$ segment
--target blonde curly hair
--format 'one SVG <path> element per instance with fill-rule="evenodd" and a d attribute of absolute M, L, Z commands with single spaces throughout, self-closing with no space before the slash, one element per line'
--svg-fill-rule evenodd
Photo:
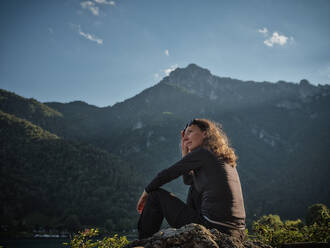
<path fill-rule="evenodd" d="M 206 136 L 203 141 L 202 146 L 212 152 L 217 156 L 222 159 L 227 163 L 231 164 L 234 168 L 236 166 L 236 162 L 238 158 L 235 153 L 234 149 L 230 145 L 230 143 L 227 136 L 223 130 L 220 124 L 210 120 L 206 119 L 201 119 L 193 119 L 187 126 L 193 125 L 197 125 L 201 130 L 206 132 Z"/>

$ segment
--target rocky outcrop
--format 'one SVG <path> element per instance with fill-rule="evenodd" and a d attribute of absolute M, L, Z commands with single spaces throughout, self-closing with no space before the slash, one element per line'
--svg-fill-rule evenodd
<path fill-rule="evenodd" d="M 197 224 L 189 224 L 178 229 L 170 228 L 162 230 L 155 234 L 151 237 L 147 239 L 140 240 L 136 240 L 132 242 L 124 248 L 127 248 L 170 248 L 211 248 L 272 248 L 258 241 L 244 241 L 242 242 L 239 240 L 226 234 L 222 233 L 215 229 L 209 230 L 202 226 Z"/>

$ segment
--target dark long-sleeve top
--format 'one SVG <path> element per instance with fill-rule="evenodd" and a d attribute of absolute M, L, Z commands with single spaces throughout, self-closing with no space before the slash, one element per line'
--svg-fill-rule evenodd
<path fill-rule="evenodd" d="M 170 167 L 160 172 L 150 183 L 145 189 L 147 193 L 157 189 L 163 185 L 184 174 L 184 180 L 186 184 L 192 184 L 201 195 L 200 212 L 203 216 L 211 220 L 229 224 L 239 228 L 245 225 L 245 211 L 240 180 L 236 168 L 226 163 L 207 149 L 200 147 L 189 153 L 179 161 Z M 189 175 L 190 170 L 194 171 L 193 175 Z"/>

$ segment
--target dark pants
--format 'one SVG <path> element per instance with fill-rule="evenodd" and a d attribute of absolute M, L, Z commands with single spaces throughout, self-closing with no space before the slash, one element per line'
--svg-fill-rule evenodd
<path fill-rule="evenodd" d="M 151 236 L 155 233 L 159 231 L 164 217 L 170 226 L 175 228 L 179 228 L 187 224 L 194 223 L 203 225 L 207 228 L 216 228 L 220 231 L 243 240 L 245 235 L 244 230 L 240 230 L 230 229 L 217 225 L 215 225 L 207 221 L 201 216 L 197 210 L 189 206 L 183 202 L 175 196 L 167 191 L 162 189 L 157 190 L 153 191 L 148 195 L 147 201 L 145 205 L 139 220 L 138 225 L 139 239 L 147 238 Z"/>

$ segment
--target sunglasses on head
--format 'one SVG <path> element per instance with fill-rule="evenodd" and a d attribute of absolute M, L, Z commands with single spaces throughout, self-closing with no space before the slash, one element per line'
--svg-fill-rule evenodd
<path fill-rule="evenodd" d="M 186 129 L 190 126 L 195 125 L 199 127 L 202 131 L 206 131 L 207 127 L 204 123 L 198 120 L 194 119 L 193 119 L 189 122 L 188 122 L 183 130 L 184 133 Z"/>

